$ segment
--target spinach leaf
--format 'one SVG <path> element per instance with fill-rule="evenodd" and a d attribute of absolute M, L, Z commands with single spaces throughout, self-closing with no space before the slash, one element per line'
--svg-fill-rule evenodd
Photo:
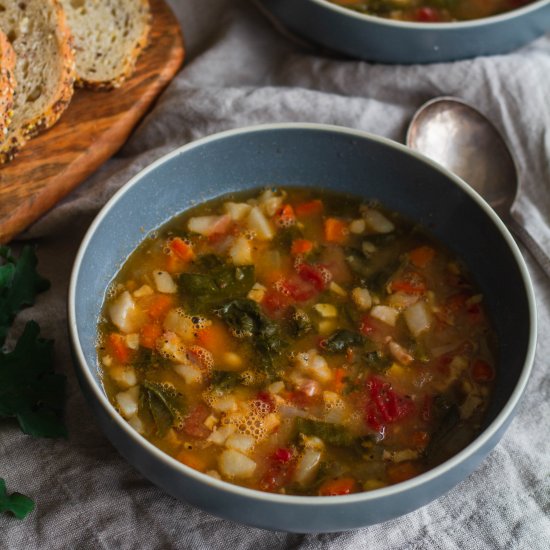
<path fill-rule="evenodd" d="M 25 307 L 33 305 L 37 293 L 47 290 L 50 285 L 49 281 L 40 276 L 36 271 L 37 259 L 34 249 L 30 246 L 24 246 L 18 260 L 13 257 L 9 248 L 4 246 L 0 246 L 0 347 L 4 344 L 8 330 L 17 313 Z"/>
<path fill-rule="evenodd" d="M 13 514 L 16 518 L 21 519 L 25 518 L 28 514 L 34 510 L 35 504 L 31 499 L 19 493 L 13 493 L 9 496 L 6 489 L 5 479 L 0 478 L 0 513 L 9 512 Z"/>
<path fill-rule="evenodd" d="M 65 376 L 53 372 L 53 341 L 39 338 L 40 328 L 36 322 L 29 320 L 13 351 L 9 353 L 0 352 L 0 418 L 16 418 L 22 431 L 27 434 L 37 437 L 66 437 L 67 433 L 62 418 L 65 400 Z"/>
<path fill-rule="evenodd" d="M 338 329 L 325 339 L 322 340 L 320 346 L 325 350 L 332 353 L 343 353 L 349 348 L 363 345 L 365 340 L 363 336 L 356 332 L 345 329 Z"/>
<path fill-rule="evenodd" d="M 144 381 L 141 386 L 140 397 L 140 413 L 149 418 L 154 423 L 157 436 L 163 437 L 171 427 L 181 421 L 185 411 L 185 404 L 183 396 L 172 386 L 148 381 Z"/>
<path fill-rule="evenodd" d="M 354 445 L 357 440 L 346 428 L 340 425 L 305 418 L 297 417 L 295 424 L 295 429 L 298 434 L 318 437 L 326 443 L 337 446 L 348 447 Z"/>
<path fill-rule="evenodd" d="M 302 233 L 299 228 L 295 225 L 285 228 L 280 228 L 272 241 L 272 245 L 274 250 L 280 250 L 287 253 L 290 252 L 292 246 L 292 242 L 297 239 L 302 237 Z"/>
<path fill-rule="evenodd" d="M 246 295 L 255 282 L 255 271 L 254 266 L 235 266 L 222 263 L 215 255 L 207 255 L 199 258 L 197 265 L 205 271 L 200 273 L 184 273 L 180 274 L 178 281 L 180 291 L 189 308 L 195 313 L 210 313 L 213 308 L 229 298 L 238 298 Z"/>
<path fill-rule="evenodd" d="M 214 372 L 211 378 L 211 386 L 215 389 L 223 393 L 235 387 L 241 381 L 241 377 L 239 373 L 226 371 L 214 371 Z"/>
<path fill-rule="evenodd" d="M 297 339 L 311 331 L 313 327 L 308 315 L 302 310 L 291 306 L 287 315 L 285 328 L 291 338 Z"/>
<path fill-rule="evenodd" d="M 385 372 L 390 368 L 393 363 L 392 359 L 381 351 L 371 351 L 363 353 L 361 358 L 366 368 L 367 368 L 381 374 Z"/>

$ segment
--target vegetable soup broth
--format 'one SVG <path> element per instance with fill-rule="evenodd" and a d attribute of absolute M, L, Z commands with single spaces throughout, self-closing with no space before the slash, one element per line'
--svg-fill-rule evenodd
<path fill-rule="evenodd" d="M 446 22 L 460 20 L 469 20 L 487 17 L 515 9 L 532 2 L 534 0 L 327 0 L 330 2 L 366 14 L 379 16 L 396 20 L 423 22 Z"/>
<path fill-rule="evenodd" d="M 188 466 L 222 479 L 255 489 L 289 494 L 336 495 L 378 488 L 411 478 L 444 461 L 468 444 L 480 429 L 494 378 L 494 338 L 479 294 L 459 260 L 415 226 L 377 204 L 323 191 L 299 189 L 266 189 L 210 201 L 185 212 L 151 235 L 129 258 L 109 290 L 100 324 L 98 352 L 105 388 L 112 403 L 136 430 L 158 447 Z"/>

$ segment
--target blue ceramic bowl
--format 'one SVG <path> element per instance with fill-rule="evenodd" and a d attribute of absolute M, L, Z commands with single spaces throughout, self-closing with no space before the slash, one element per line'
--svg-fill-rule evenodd
<path fill-rule="evenodd" d="M 402 22 L 366 15 L 336 5 L 324 0 L 255 0 L 289 30 L 314 42 L 356 58 L 385 63 L 399 63 L 403 64 L 443 62 L 509 52 L 533 40 L 550 29 L 550 0 L 539 0 L 518 9 L 496 16 L 476 20 L 447 23 L 428 23 Z"/>
<path fill-rule="evenodd" d="M 320 125 L 288 124 L 252 127 L 223 133 L 186 145 L 146 168 L 116 193 L 95 219 L 82 243 L 75 262 L 69 291 L 69 321 L 78 379 L 101 428 L 123 456 L 146 477 L 173 496 L 221 517 L 264 528 L 297 532 L 328 532 L 346 530 L 377 523 L 410 512 L 445 493 L 472 472 L 499 440 L 513 416 L 531 369 L 535 346 L 536 322 L 532 287 L 521 253 L 503 224 L 486 203 L 461 180 L 429 160 L 392 141 L 350 129 Z M 268 185 L 313 186 L 351 193 L 378 201 L 427 227 L 468 264 L 482 290 L 500 341 L 499 364 L 495 390 L 482 434 L 465 449 L 445 463 L 409 481 L 375 491 L 336 497 L 302 497 L 263 493 L 220 481 L 194 470 L 163 453 L 134 431 L 109 403 L 100 380 L 96 353 L 97 323 L 106 289 L 124 261 L 150 232 L 197 201 L 209 200 L 225 193 Z"/>

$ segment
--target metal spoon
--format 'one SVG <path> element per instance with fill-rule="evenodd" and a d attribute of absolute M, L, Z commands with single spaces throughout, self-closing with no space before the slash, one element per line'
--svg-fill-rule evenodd
<path fill-rule="evenodd" d="M 410 123 L 406 139 L 407 145 L 431 158 L 450 170 L 470 184 L 488 203 L 531 252 L 549 278 L 550 276 L 550 256 L 512 217 L 510 210 L 518 190 L 518 180 L 516 166 L 510 151 L 502 137 L 493 124 L 481 113 L 460 99 L 451 97 L 441 97 L 430 100 L 418 109 Z"/>

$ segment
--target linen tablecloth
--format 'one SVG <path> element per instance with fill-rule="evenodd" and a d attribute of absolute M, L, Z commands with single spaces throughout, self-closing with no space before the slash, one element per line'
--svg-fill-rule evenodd
<path fill-rule="evenodd" d="M 68 376 L 67 422 L 70 435 L 67 440 L 34 439 L 20 433 L 11 422 L 0 423 L 0 476 L 6 479 L 9 490 L 23 492 L 36 500 L 37 509 L 22 522 L 4 513 L 0 518 L 0 549 L 207 549 L 402 549 L 510 549 L 543 550 L 550 548 L 550 284 L 524 249 L 537 296 L 539 335 L 534 371 L 517 416 L 502 441 L 475 472 L 442 498 L 404 517 L 353 532 L 312 536 L 270 532 L 226 522 L 171 498 L 146 480 L 116 452 L 95 424 L 73 374 L 66 328 L 66 295 L 72 262 L 85 229 L 108 198 L 144 166 L 180 145 L 214 132 L 256 123 L 299 121 L 330 123 L 361 129 L 402 141 L 408 121 L 419 104 L 436 95 L 457 95 L 472 103 L 492 119 L 510 144 L 517 160 L 522 186 L 515 214 L 543 246 L 550 247 L 550 165 L 550 35 L 545 36 L 522 49 L 506 55 L 424 66 L 387 66 L 343 59 L 295 42 L 277 32 L 249 1 L 241 0 L 172 0 L 187 41 L 188 61 L 183 69 L 119 154 L 23 235 L 38 243 L 39 270 L 52 281 L 52 289 L 40 296 L 36 306 L 23 312 L 17 319 L 16 333 L 27 319 L 38 319 L 45 337 L 56 338 L 56 368 Z"/>

